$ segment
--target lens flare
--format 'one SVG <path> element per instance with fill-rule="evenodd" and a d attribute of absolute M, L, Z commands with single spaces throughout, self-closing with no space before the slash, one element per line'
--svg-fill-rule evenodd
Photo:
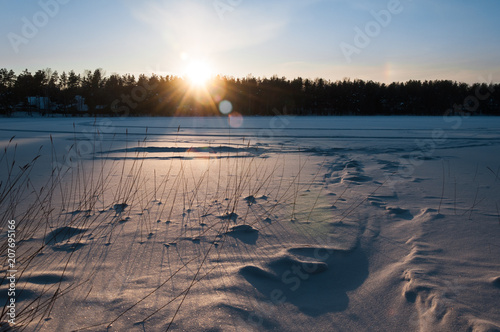
<path fill-rule="evenodd" d="M 229 114 L 228 119 L 230 127 L 237 128 L 241 127 L 242 126 L 244 121 L 243 117 L 240 113 L 236 112 L 231 112 L 233 113 Z"/>
<path fill-rule="evenodd" d="M 219 110 L 222 114 L 227 115 L 231 113 L 233 109 L 232 103 L 231 102 L 227 100 L 224 100 L 219 103 Z"/>

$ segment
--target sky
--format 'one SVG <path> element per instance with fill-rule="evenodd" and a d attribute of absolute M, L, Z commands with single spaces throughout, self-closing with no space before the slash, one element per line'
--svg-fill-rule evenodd
<path fill-rule="evenodd" d="M 32 71 L 49 68 L 60 72 L 74 70 L 78 73 L 102 67 L 106 74 L 135 74 L 183 75 L 194 60 L 206 64 L 213 74 L 241 77 L 252 75 L 256 77 L 321 78 L 334 81 L 346 78 L 369 80 L 387 83 L 420 80 L 448 79 L 467 83 L 500 81 L 500 0 L 465 1 L 459 0 L 369 0 L 170 0 L 99 0 L 0 0 L 0 68 L 13 69 L 17 74 L 25 69 Z"/>

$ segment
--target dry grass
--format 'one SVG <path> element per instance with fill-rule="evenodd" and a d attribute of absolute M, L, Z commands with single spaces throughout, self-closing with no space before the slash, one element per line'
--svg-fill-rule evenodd
<path fill-rule="evenodd" d="M 81 242 L 91 234 L 96 238 L 105 238 L 104 246 L 110 246 L 116 242 L 115 228 L 130 218 L 132 211 L 143 211 L 138 221 L 141 242 L 145 241 L 159 230 L 157 225 L 170 222 L 181 205 L 184 224 L 178 235 L 170 234 L 171 242 L 187 236 L 196 239 L 207 237 L 212 238 L 211 245 L 207 247 L 190 284 L 186 289 L 173 297 L 143 319 L 143 323 L 174 302 L 178 308 L 172 317 L 168 329 L 172 326 L 178 312 L 193 286 L 209 275 L 201 270 L 215 248 L 223 249 L 228 231 L 238 217 L 238 222 L 254 227 L 262 227 L 262 220 L 272 219 L 274 214 L 291 207 L 290 219 L 296 219 L 299 192 L 311 187 L 311 182 L 301 182 L 301 173 L 308 160 L 300 162 L 296 174 L 286 177 L 284 161 L 277 158 L 273 163 L 265 159 L 226 152 L 213 153 L 203 169 L 195 169 L 191 160 L 171 159 L 160 176 L 155 168 L 153 172 L 145 172 L 146 152 L 128 153 L 129 136 L 125 136 L 125 153 L 121 159 L 109 157 L 112 144 L 105 149 L 101 135 L 96 129 L 93 138 L 93 151 L 84 153 L 78 150 L 78 138 L 75 132 L 74 143 L 64 156 L 58 155 L 51 136 L 50 161 L 53 168 L 41 184 L 31 179 L 42 156 L 41 151 L 27 164 L 20 166 L 16 160 L 17 149 L 12 138 L 0 157 L 0 162 L 7 171 L 0 186 L 0 215 L 16 220 L 18 287 L 17 294 L 22 294 L 24 282 L 40 267 L 34 267 L 37 256 L 45 252 L 57 242 L 65 243 L 66 253 L 59 282 L 45 287 L 43 291 L 35 298 L 18 303 L 16 321 L 19 330 L 40 326 L 51 317 L 56 302 L 67 294 L 88 285 L 98 271 L 98 265 L 88 274 L 71 282 L 64 282 L 68 267 L 78 259 L 77 250 L 85 244 Z M 154 294 L 198 257 L 193 257 L 150 292 L 107 322 L 83 328 L 89 331 L 98 326 L 109 326 Z M 6 260 L 6 237 L 1 237 L 0 259 Z M 260 196 L 275 198 L 264 205 L 255 205 L 255 199 Z M 6 234 L 7 218 L 0 221 L 2 234 Z M 142 148 L 147 145 L 147 137 L 135 144 Z M 4 302 L 1 316 L 5 317 L 7 308 Z M 6 271 L 2 271 L 3 278 L 1 284 L 6 284 Z M 102 250 L 103 246 L 93 245 L 92 250 Z M 44 235 L 42 241 L 32 241 L 40 235 Z M 193 232 L 193 226 L 201 226 L 201 230 Z M 303 214 L 310 216 L 314 206 Z"/>

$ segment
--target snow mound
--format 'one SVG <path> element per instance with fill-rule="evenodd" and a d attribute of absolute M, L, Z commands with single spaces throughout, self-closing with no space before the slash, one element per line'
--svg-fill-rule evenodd
<path fill-rule="evenodd" d="M 239 240 L 247 244 L 251 244 L 252 245 L 256 244 L 257 240 L 258 240 L 259 234 L 258 230 L 249 225 L 236 225 L 238 226 L 233 226 L 226 234 Z"/>
<path fill-rule="evenodd" d="M 226 233 L 249 233 L 258 232 L 258 230 L 257 230 L 250 225 L 236 225 L 238 226 L 233 226 L 229 232 Z"/>
<path fill-rule="evenodd" d="M 64 241 L 68 240 L 73 237 L 79 234 L 83 233 L 87 231 L 87 229 L 77 228 L 68 226 L 64 226 L 56 229 L 48 234 L 45 239 L 45 244 L 49 245 L 50 244 L 57 244 Z"/>
<path fill-rule="evenodd" d="M 252 195 L 245 197 L 244 199 L 249 205 L 254 204 L 256 204 L 256 198 Z"/>
<path fill-rule="evenodd" d="M 226 213 L 218 217 L 219 219 L 226 220 L 230 220 L 234 222 L 236 222 L 236 221 L 239 216 L 239 215 L 233 212 L 229 212 L 231 213 Z"/>
<path fill-rule="evenodd" d="M 40 285 L 46 285 L 55 284 L 60 282 L 65 281 L 68 279 L 66 276 L 54 274 L 55 273 L 48 273 L 44 274 L 38 274 L 30 276 L 27 280 L 27 282 Z"/>
<path fill-rule="evenodd" d="M 368 276 L 368 261 L 363 251 L 358 249 L 353 251 L 335 250 L 331 249 L 326 251 L 321 248 L 300 248 L 290 248 L 290 249 L 271 259 L 261 266 L 249 265 L 243 267 L 239 270 L 239 274 L 265 297 L 275 304 L 289 303 L 308 316 L 318 317 L 328 312 L 339 312 L 344 310 L 348 307 L 349 299 L 347 292 L 354 290 L 361 286 Z M 289 255 L 293 252 L 300 255 L 300 258 Z M 322 254 L 309 258 L 305 256 L 313 256 L 315 252 Z"/>
<path fill-rule="evenodd" d="M 115 213 L 119 214 L 123 213 L 128 206 L 128 204 L 124 203 L 120 203 L 122 204 L 115 204 L 113 207 L 113 209 L 117 212 Z"/>

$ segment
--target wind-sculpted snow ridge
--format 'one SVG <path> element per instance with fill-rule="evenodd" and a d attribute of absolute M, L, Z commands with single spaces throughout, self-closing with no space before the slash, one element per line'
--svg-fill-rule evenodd
<path fill-rule="evenodd" d="M 493 331 L 500 326 L 492 322 L 485 321 L 483 316 L 492 309 L 487 309 L 485 313 L 480 313 L 470 306 L 470 300 L 473 294 L 483 297 L 486 303 L 494 302 L 493 297 L 495 292 L 493 283 L 494 277 L 488 277 L 491 273 L 491 266 L 485 265 L 479 261 L 470 260 L 464 250 L 458 258 L 444 248 L 443 244 L 429 241 L 432 236 L 425 234 L 438 224 L 447 223 L 453 223 L 449 218 L 433 209 L 425 209 L 416 217 L 416 221 L 420 223 L 425 233 L 410 239 L 407 243 L 411 246 L 411 250 L 404 261 L 405 270 L 402 277 L 405 282 L 402 291 L 402 296 L 417 309 L 413 316 L 414 326 L 422 330 L 448 330 L 455 329 L 461 325 L 468 326 L 469 331 Z M 454 217 L 462 220 L 463 224 L 457 227 L 463 228 L 466 222 L 461 218 Z M 431 244 L 422 241 L 433 242 Z"/>
<path fill-rule="evenodd" d="M 298 248 L 290 248 L 287 252 L 299 254 L 303 253 L 305 248 L 310 253 L 317 252 L 318 259 L 314 256 L 300 259 L 294 256 L 283 254 L 267 262 L 264 267 L 248 265 L 241 268 L 240 273 L 256 290 L 273 301 L 275 305 L 289 303 L 308 316 L 320 316 L 326 313 L 343 311 L 348 308 L 349 300 L 347 292 L 355 289 L 361 285 L 368 276 L 368 261 L 362 250 L 348 251 L 316 247 Z"/>

